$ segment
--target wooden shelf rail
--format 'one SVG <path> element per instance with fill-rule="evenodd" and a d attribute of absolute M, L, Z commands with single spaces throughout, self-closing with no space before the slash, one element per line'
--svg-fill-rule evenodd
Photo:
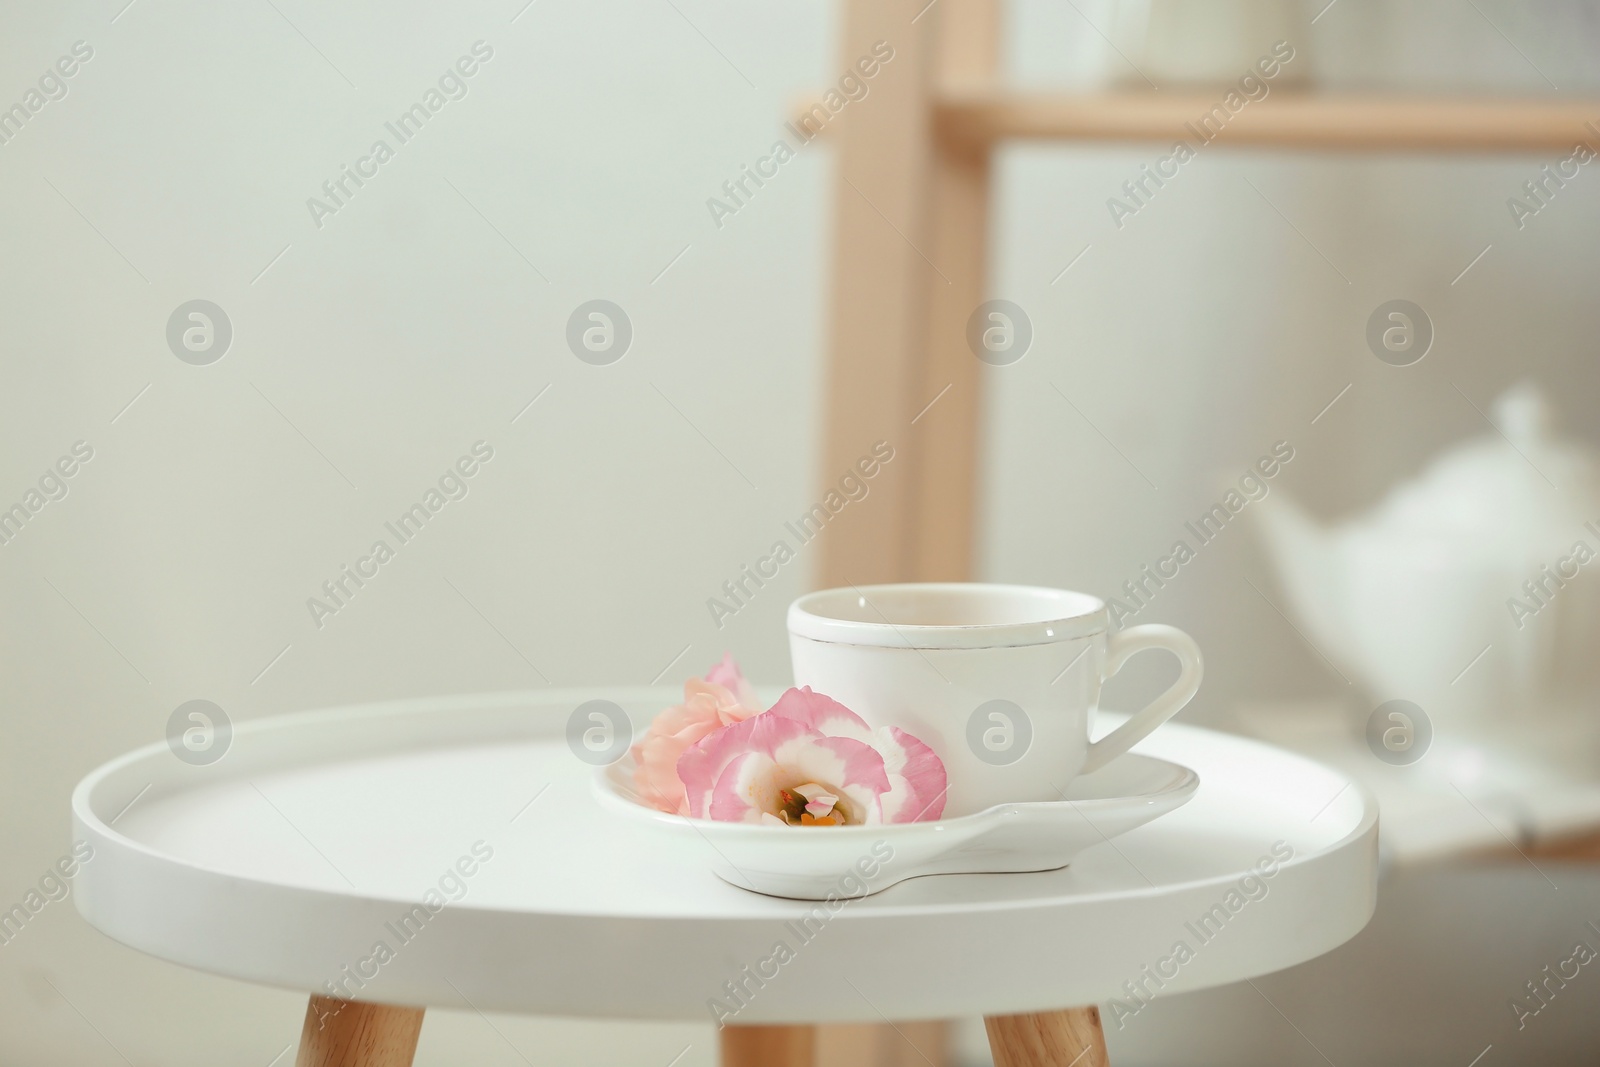
<path fill-rule="evenodd" d="M 999 140 L 1187 141 L 1193 146 L 1216 137 L 1218 144 L 1349 151 L 1566 152 L 1582 141 L 1600 153 L 1600 101 L 1592 100 L 1357 96 L 1276 92 L 1231 114 L 1221 103 L 1221 91 L 1209 93 L 1128 93 L 1097 96 L 998 92 L 942 96 L 934 113 L 941 132 L 958 140 L 980 146 Z"/>
<path fill-rule="evenodd" d="M 938 134 L 969 149 L 984 150 L 1003 140 L 1159 143 L 1182 139 L 1194 147 L 1213 141 L 1228 146 L 1340 151 L 1504 153 L 1511 152 L 1569 152 L 1581 141 L 1600 153 L 1600 100 L 1548 98 L 1519 100 L 1491 97 L 1362 96 L 1278 91 L 1231 114 L 1221 103 L 1224 91 L 1081 94 L 992 90 L 944 92 L 931 107 Z M 804 122 L 804 110 L 796 108 L 795 123 Z"/>

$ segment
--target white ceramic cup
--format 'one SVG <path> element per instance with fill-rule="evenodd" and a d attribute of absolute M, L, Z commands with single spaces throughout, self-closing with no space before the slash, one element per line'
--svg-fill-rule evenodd
<path fill-rule="evenodd" d="M 836 699 L 874 726 L 899 726 L 928 744 L 944 760 L 949 782 L 944 818 L 970 814 L 1004 803 L 1059 800 L 1067 783 L 1120 755 L 1191 701 L 1202 680 L 1202 656 L 1195 642 L 1182 630 L 1155 623 L 1110 633 L 1105 602 L 1088 594 L 1038 587 L 960 583 L 879 585 L 826 590 L 802 596 L 790 605 L 787 618 L 795 683 Z M 1177 655 L 1181 668 L 1178 679 L 1166 692 L 1100 741 L 1089 740 L 1102 685 L 1136 652 L 1160 648 Z"/>

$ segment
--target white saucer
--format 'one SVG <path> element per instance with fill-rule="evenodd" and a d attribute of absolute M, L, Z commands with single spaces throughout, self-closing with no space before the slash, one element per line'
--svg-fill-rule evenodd
<path fill-rule="evenodd" d="M 1185 804 L 1200 785 L 1197 772 L 1176 763 L 1130 752 L 1092 774 L 1077 777 L 1064 791 L 1064 801 L 1002 804 L 972 815 L 929 822 L 805 829 L 695 819 L 664 813 L 642 804 L 632 786 L 634 767 L 631 755 L 597 771 L 592 784 L 599 804 L 644 828 L 699 840 L 713 871 L 727 883 L 765 895 L 804 900 L 824 900 L 871 895 L 909 878 L 935 874 L 1051 871 L 1067 866 L 1080 851 L 1133 829 Z"/>

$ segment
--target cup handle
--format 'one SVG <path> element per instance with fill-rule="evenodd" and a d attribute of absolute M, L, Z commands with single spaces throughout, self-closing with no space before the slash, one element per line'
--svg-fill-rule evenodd
<path fill-rule="evenodd" d="M 1109 679 L 1136 653 L 1152 649 L 1164 649 L 1173 653 L 1180 661 L 1180 675 L 1170 688 L 1150 704 L 1104 738 L 1090 744 L 1082 774 L 1095 771 L 1125 752 L 1187 705 L 1197 692 L 1203 676 L 1203 658 L 1196 642 L 1184 631 L 1165 624 L 1145 624 L 1117 632 L 1109 637 L 1104 678 Z"/>

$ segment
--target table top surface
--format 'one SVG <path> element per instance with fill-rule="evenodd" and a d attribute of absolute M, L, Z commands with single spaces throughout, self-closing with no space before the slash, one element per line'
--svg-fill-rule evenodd
<path fill-rule="evenodd" d="M 162 743 L 106 764 L 81 782 L 73 798 L 74 833 L 95 850 L 77 878 L 78 909 L 106 934 L 160 958 L 250 981 L 383 1002 L 569 1015 L 717 1020 L 741 1023 L 853 1021 L 1027 1011 L 1114 1000 L 1111 1009 L 1135 1011 L 1154 993 L 1200 988 L 1288 967 L 1337 946 L 1364 926 L 1375 903 L 1377 819 L 1370 793 L 1339 773 L 1256 741 L 1169 723 L 1136 749 L 1195 768 L 1202 784 L 1187 806 L 1085 851 L 1067 869 L 1031 874 L 951 875 L 912 879 L 868 898 L 819 904 L 765 897 L 730 886 L 713 875 L 708 845 L 643 830 L 593 800 L 594 769 L 574 756 L 564 737 L 572 709 L 597 696 L 621 704 L 637 727 L 679 696 L 674 689 L 589 689 L 417 700 L 274 717 L 236 728 L 225 757 L 204 767 L 182 762 Z"/>

